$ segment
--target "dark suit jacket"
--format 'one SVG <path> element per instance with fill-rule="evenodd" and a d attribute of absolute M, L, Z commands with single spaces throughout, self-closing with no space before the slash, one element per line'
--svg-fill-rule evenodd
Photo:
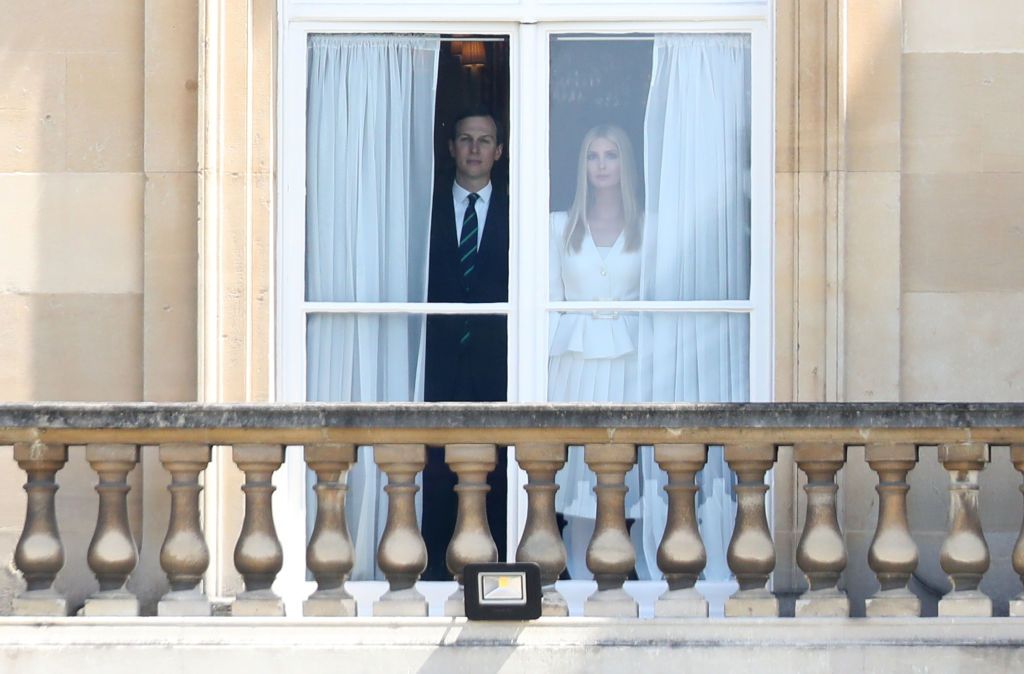
<path fill-rule="evenodd" d="M 505 401 L 507 397 L 507 322 L 505 316 L 453 316 L 431 315 L 427 320 L 425 378 L 425 401 Z M 430 239 L 428 302 L 462 302 L 469 303 L 506 302 L 508 298 L 508 254 L 509 248 L 508 197 L 494 188 L 478 250 L 475 277 L 468 291 L 462 286 L 451 182 L 434 194 Z M 468 321 L 472 337 L 464 347 L 459 344 Z"/>

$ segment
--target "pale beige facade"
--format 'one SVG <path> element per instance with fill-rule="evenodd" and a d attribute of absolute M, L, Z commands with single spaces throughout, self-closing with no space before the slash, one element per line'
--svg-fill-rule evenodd
<path fill-rule="evenodd" d="M 0 10 L 0 268 L 0 397 L 7 401 L 267 401 L 274 389 L 275 2 L 145 0 L 3 1 Z M 1024 264 L 1024 6 L 1016 0 L 776 0 L 775 5 L 775 401 L 1020 401 L 1024 395 Z M 152 453 L 144 450 L 141 467 L 132 473 L 131 512 L 142 552 L 132 583 L 149 607 L 165 588 L 156 556 L 167 520 L 166 476 Z M 872 582 L 865 552 L 874 530 L 874 477 L 854 450 L 841 476 L 843 524 L 851 554 L 846 578 L 856 614 Z M 792 560 L 803 517 L 797 473 L 785 449 L 774 482 L 778 494 L 774 533 L 779 553 L 775 590 L 795 590 L 805 582 Z M 72 451 L 58 502 L 68 559 L 82 559 L 94 524 L 94 478 L 81 452 Z M 982 514 L 994 558 L 1007 558 L 1021 522 L 1016 474 L 1000 469 L 983 472 Z M 220 499 L 222 514 L 209 536 L 224 560 L 215 594 L 233 595 L 239 584 L 229 563 L 240 520 L 239 473 L 227 460 L 208 482 L 207 499 Z M 945 492 L 923 488 L 911 491 L 911 512 L 922 549 L 922 574 L 941 588 L 946 581 L 934 555 L 945 530 Z M 21 529 L 24 479 L 5 449 L 0 549 L 9 558 Z M 1006 564 L 994 565 L 983 585 L 1003 609 L 1020 584 Z M 57 583 L 79 601 L 95 584 L 84 565 L 68 564 Z M 932 458 L 915 470 L 912 484 L 942 484 L 946 477 Z M 5 599 L 21 581 L 6 569 Z M 1001 453 L 992 465 L 1010 465 Z"/>

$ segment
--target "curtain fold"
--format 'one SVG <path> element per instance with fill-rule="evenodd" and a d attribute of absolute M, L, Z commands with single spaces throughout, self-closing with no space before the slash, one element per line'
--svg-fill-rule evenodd
<path fill-rule="evenodd" d="M 743 300 L 750 296 L 750 43 L 747 35 L 656 35 L 654 49 L 652 78 L 645 122 L 645 173 L 646 197 L 641 294 L 644 300 Z M 642 314 L 639 338 L 641 398 L 648 401 L 731 402 L 749 400 L 749 317 L 744 314 L 710 313 Z M 711 450 L 706 468 L 698 477 L 700 526 L 708 554 L 706 580 L 726 580 L 731 576 L 725 558 L 735 516 L 733 478 L 718 447 Z M 642 448 L 640 461 L 644 493 L 638 569 L 641 576 L 659 578 L 655 554 L 666 524 L 667 502 L 663 488 L 665 477 L 654 461 L 651 448 Z"/>
<path fill-rule="evenodd" d="M 425 302 L 433 172 L 434 111 L 439 37 L 361 35 L 313 35 L 308 42 L 306 228 L 306 299 L 310 302 Z M 417 401 L 423 398 L 424 319 L 420 315 L 310 314 L 307 321 L 307 399 L 311 401 L 350 402 Z M 358 462 L 349 473 L 348 519 L 356 555 L 352 579 L 379 578 L 375 557 L 376 541 L 386 518 L 385 478 L 378 471 L 367 448 L 361 448 Z M 316 503 L 310 489 L 306 502 Z"/>

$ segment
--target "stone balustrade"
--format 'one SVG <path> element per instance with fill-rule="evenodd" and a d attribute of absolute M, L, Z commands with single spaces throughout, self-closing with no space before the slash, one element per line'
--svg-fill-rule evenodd
<path fill-rule="evenodd" d="M 938 560 L 954 587 L 938 604 L 939 616 L 992 617 L 994 604 L 978 587 L 992 562 L 979 510 L 979 476 L 996 454 L 1024 475 L 1024 404 L 776 404 L 599 406 L 466 404 L 331 405 L 43 404 L 0 406 L 0 445 L 11 445 L 17 466 L 26 473 L 27 512 L 13 559 L 27 586 L 12 602 L 17 616 L 60 616 L 73 609 L 53 584 L 64 564 L 88 564 L 100 589 L 84 601 L 84 616 L 138 615 L 140 604 L 127 585 L 139 558 L 128 517 L 129 476 L 140 460 L 140 447 L 159 446 L 159 462 L 170 478 L 170 517 L 159 560 L 171 588 L 157 608 L 161 616 L 210 616 L 211 605 L 201 586 L 212 557 L 203 536 L 200 493 L 213 446 L 230 447 L 232 460 L 243 475 L 244 516 L 234 549 L 234 564 L 245 583 L 230 607 L 234 616 L 284 616 L 285 604 L 271 587 L 283 566 L 283 550 L 272 515 L 273 475 L 285 464 L 286 446 L 302 446 L 305 463 L 315 476 L 315 517 L 306 552 L 307 568 L 317 586 L 302 606 L 308 616 L 355 616 L 356 603 L 344 586 L 355 556 L 346 523 L 346 476 L 361 446 L 373 446 L 375 463 L 386 477 L 387 521 L 377 545 L 377 562 L 389 586 L 372 611 L 379 616 L 427 616 L 427 602 L 415 587 L 428 562 L 416 512 L 417 477 L 425 467 L 428 446 L 445 446 L 445 461 L 458 477 L 458 521 L 445 558 L 450 572 L 460 584 L 465 565 L 498 558 L 485 513 L 488 473 L 495 469 L 498 448 L 510 445 L 526 477 L 526 523 L 514 557 L 540 566 L 545 616 L 568 616 L 567 605 L 554 586 L 567 561 L 555 514 L 556 473 L 566 465 L 568 446 L 582 446 L 585 463 L 596 475 L 596 525 L 585 559 L 599 586 L 583 607 L 586 616 L 637 617 L 637 602 L 623 589 L 637 559 L 626 521 L 627 472 L 638 460 L 638 447 L 652 446 L 655 463 L 666 473 L 667 523 L 656 557 L 669 589 L 655 604 L 656 617 L 706 618 L 709 606 L 695 587 L 708 559 L 697 518 L 695 478 L 707 461 L 709 447 L 721 447 L 735 477 L 736 520 L 726 559 L 739 587 L 724 605 L 726 617 L 775 617 L 781 605 L 770 584 L 779 556 L 769 516 L 769 498 L 793 498 L 771 490 L 771 475 L 783 447 L 806 479 L 802 532 L 792 560 L 807 579 L 807 591 L 795 601 L 794 615 L 807 618 L 850 615 L 850 602 L 839 581 L 850 561 L 837 499 L 850 447 L 863 447 L 865 461 L 877 478 L 877 525 L 866 560 L 880 587 L 866 602 L 867 617 L 917 617 L 922 604 L 907 586 L 919 563 L 908 504 L 908 475 L 918 466 L 921 447 L 937 447 L 938 462 L 949 476 L 948 529 Z M 66 559 L 55 503 L 61 469 L 80 447 L 97 479 L 96 524 L 86 559 Z M 1008 563 L 1024 580 L 1024 524 Z M 1024 616 L 1024 593 L 1009 602 L 1010 616 Z M 447 615 L 461 614 L 461 594 L 446 604 Z"/>

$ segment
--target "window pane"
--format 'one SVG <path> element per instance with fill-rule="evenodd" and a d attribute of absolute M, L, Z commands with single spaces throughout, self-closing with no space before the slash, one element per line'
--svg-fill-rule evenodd
<path fill-rule="evenodd" d="M 307 316 L 307 400 L 325 402 L 503 401 L 507 399 L 507 317 L 500 315 L 319 314 L 314 313 Z"/>
<path fill-rule="evenodd" d="M 397 314 L 310 314 L 307 318 L 307 400 L 321 402 L 404 402 L 423 400 L 423 359 L 425 328 L 425 316 Z"/>
<path fill-rule="evenodd" d="M 503 131 L 508 128 L 508 38 L 477 37 L 455 42 L 452 36 L 366 35 L 323 35 L 311 35 L 308 41 L 306 215 L 306 299 L 310 301 L 356 302 L 427 302 L 429 277 L 429 301 L 465 302 L 496 301 L 475 297 L 472 292 L 437 294 L 433 277 L 439 268 L 451 266 L 446 256 L 438 266 L 436 257 L 456 254 L 467 194 L 478 194 L 479 230 L 473 239 L 483 256 L 502 260 L 507 275 L 507 160 Z M 460 154 L 460 137 L 469 133 L 457 126 L 468 117 L 475 117 L 486 129 L 468 136 L 472 147 Z M 466 194 L 455 194 L 456 181 L 466 189 Z M 507 297 L 506 277 L 498 294 Z"/>
<path fill-rule="evenodd" d="M 728 313 L 627 313 L 601 311 L 552 313 L 548 384 L 549 400 L 563 402 L 736 402 L 749 400 L 749 315 Z M 666 524 L 667 504 L 664 492 L 665 475 L 655 462 L 650 447 L 641 448 L 637 465 L 627 476 L 626 514 L 634 522 L 631 531 L 637 553 L 637 572 L 639 579 L 658 579 L 657 548 Z M 563 533 L 569 553 L 568 569 L 573 578 L 590 578 L 584 556 L 594 525 L 596 506 L 593 494 L 596 479 L 584 462 L 582 448 L 571 448 L 566 466 L 557 476 L 556 510 L 567 520 Z M 725 556 L 734 517 L 733 479 L 720 450 L 714 450 L 699 478 L 699 516 L 708 558 L 705 577 L 710 580 L 726 580 L 730 576 Z"/>
<path fill-rule="evenodd" d="M 509 38 L 486 36 L 416 36 L 392 35 L 313 35 L 308 42 L 306 241 L 306 299 L 311 302 L 503 303 L 508 301 L 509 201 L 504 130 L 509 127 Z M 307 399 L 317 401 L 495 401 L 507 398 L 507 319 L 503 316 L 313 314 L 307 318 Z M 381 577 L 373 556 L 386 510 L 380 474 L 364 450 L 349 476 L 349 522 L 356 548 L 354 579 Z M 449 473 L 440 455 L 431 451 L 424 479 L 423 525 L 432 559 L 441 560 L 451 534 L 436 525 L 455 520 L 455 502 L 427 496 L 432 493 L 453 494 L 434 469 Z"/>
<path fill-rule="evenodd" d="M 426 317 L 422 315 L 383 314 L 309 314 L 307 318 L 307 400 L 321 402 L 405 402 L 423 399 L 423 349 Z M 388 499 L 382 490 L 387 478 L 376 468 L 369 449 L 361 448 L 358 461 L 348 473 L 347 517 L 355 552 L 352 580 L 370 580 L 382 577 L 375 560 L 376 541 L 383 529 Z M 311 534 L 316 511 L 313 487 L 316 478 L 307 470 L 307 536 Z"/>
<path fill-rule="evenodd" d="M 741 300 L 750 298 L 750 80 L 749 37 L 744 35 L 658 35 L 652 36 L 553 36 L 551 46 L 551 253 L 551 300 Z"/>
<path fill-rule="evenodd" d="M 350 35 L 312 35 L 309 40 L 307 138 L 306 259 L 306 298 L 313 301 L 424 301 L 426 297 L 426 256 L 430 217 L 433 168 L 434 88 L 439 48 L 438 37 Z"/>
<path fill-rule="evenodd" d="M 555 402 L 740 402 L 749 400 L 749 315 L 743 313 L 574 311 L 550 313 L 550 346 L 548 366 L 548 400 Z"/>
<path fill-rule="evenodd" d="M 502 400 L 506 398 L 507 364 L 504 357 L 495 358 L 494 350 L 505 352 L 507 340 L 506 316 L 482 315 L 360 314 L 311 314 L 307 316 L 307 400 L 322 402 L 400 402 L 432 400 L 466 400 L 469 394 L 480 400 Z M 384 579 L 376 564 L 376 544 L 386 522 L 387 498 L 383 490 L 386 479 L 373 463 L 371 450 L 363 447 L 348 476 L 347 516 L 355 550 L 352 580 Z M 307 503 L 314 504 L 312 473 L 307 474 Z M 430 349 L 432 340 L 456 344 L 455 349 Z M 307 508 L 307 534 L 311 532 L 316 508 Z M 426 522 L 436 507 L 436 498 L 423 511 Z M 424 484 L 424 495 L 436 490 L 434 484 Z M 441 549 L 447 545 L 451 533 L 444 534 Z M 427 545 L 436 547 L 428 532 Z"/>

